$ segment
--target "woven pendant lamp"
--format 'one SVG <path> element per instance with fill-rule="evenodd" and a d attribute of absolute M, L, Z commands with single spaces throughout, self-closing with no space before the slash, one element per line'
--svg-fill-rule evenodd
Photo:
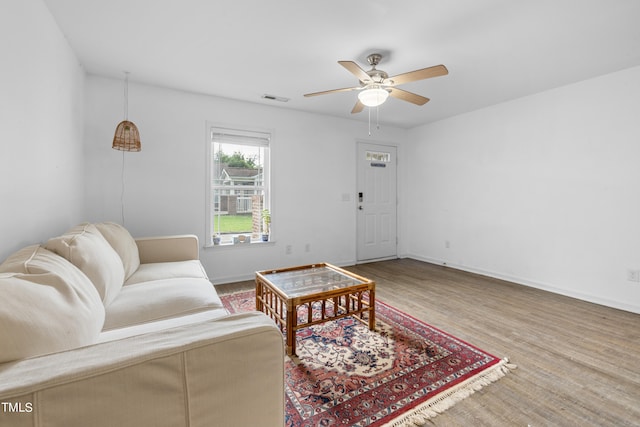
<path fill-rule="evenodd" d="M 141 145 L 139 132 L 136 126 L 132 121 L 124 120 L 118 124 L 114 136 L 112 148 L 117 150 L 138 152 L 141 151 Z"/>
<path fill-rule="evenodd" d="M 132 122 L 128 120 L 128 71 L 125 75 L 125 120 L 119 123 L 116 129 L 113 140 L 112 148 L 117 150 L 124 151 L 137 152 L 141 151 L 141 144 L 139 132 L 137 126 Z"/>

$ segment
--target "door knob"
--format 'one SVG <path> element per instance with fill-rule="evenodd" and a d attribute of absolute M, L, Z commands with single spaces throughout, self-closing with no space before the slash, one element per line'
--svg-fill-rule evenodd
<path fill-rule="evenodd" d="M 363 210 L 363 206 L 360 205 L 358 208 L 359 210 Z"/>

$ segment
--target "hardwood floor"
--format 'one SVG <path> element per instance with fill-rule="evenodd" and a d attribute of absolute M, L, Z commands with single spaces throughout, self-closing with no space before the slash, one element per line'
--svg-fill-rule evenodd
<path fill-rule="evenodd" d="M 516 284 L 409 259 L 402 259 L 351 266 L 346 269 L 376 281 L 376 295 L 378 299 L 499 357 L 507 357 L 519 367 L 497 382 L 486 387 L 429 421 L 429 426 L 640 426 L 640 315 L 594 304 Z M 216 286 L 221 293 L 253 287 L 253 281 Z"/>

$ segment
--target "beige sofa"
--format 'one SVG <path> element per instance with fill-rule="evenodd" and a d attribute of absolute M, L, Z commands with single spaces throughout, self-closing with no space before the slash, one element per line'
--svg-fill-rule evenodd
<path fill-rule="evenodd" d="M 13 254 L 0 265 L 0 426 L 168 426 L 284 426 L 284 352 L 282 334 L 268 317 L 257 312 L 229 316 L 208 279 L 199 259 L 198 239 L 194 236 L 175 236 L 134 240 L 126 229 L 114 223 L 82 224 L 42 245 L 28 246 Z"/>

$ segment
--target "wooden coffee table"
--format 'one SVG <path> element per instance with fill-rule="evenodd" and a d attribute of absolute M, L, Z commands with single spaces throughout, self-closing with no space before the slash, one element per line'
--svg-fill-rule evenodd
<path fill-rule="evenodd" d="M 375 330 L 375 282 L 327 263 L 322 263 L 281 269 L 256 272 L 256 309 L 265 313 L 273 319 L 286 337 L 286 349 L 288 355 L 296 355 L 296 331 L 302 328 L 348 316 L 352 316 L 369 326 L 369 330 Z"/>

